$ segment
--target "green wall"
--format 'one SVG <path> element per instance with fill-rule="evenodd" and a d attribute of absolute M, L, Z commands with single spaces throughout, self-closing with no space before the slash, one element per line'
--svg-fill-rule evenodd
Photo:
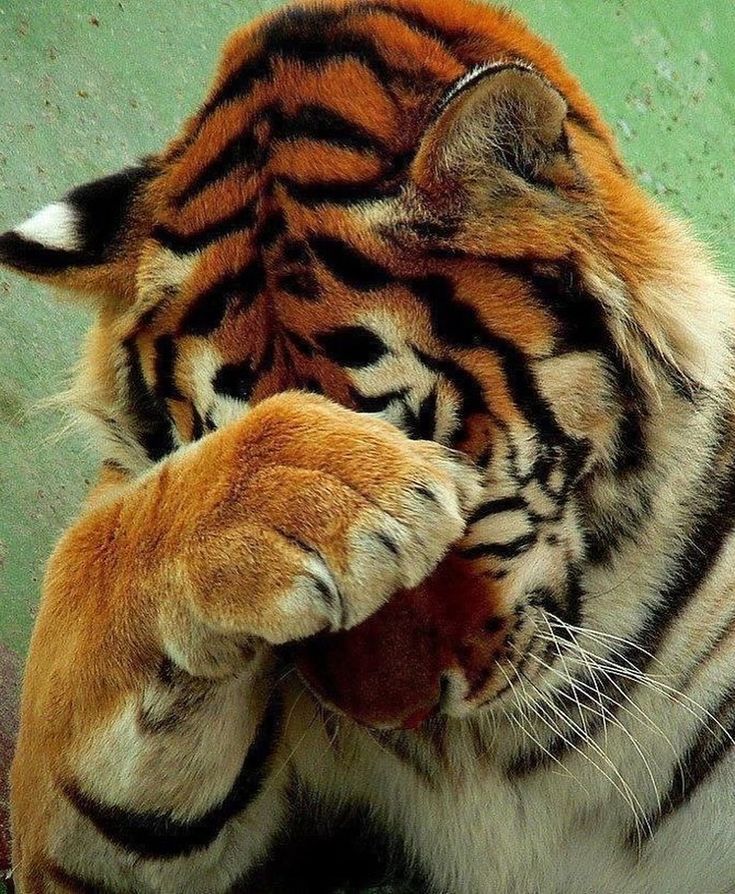
<path fill-rule="evenodd" d="M 277 3 L 242 0 L 107 0 L 98 3 L 75 0 L 0 0 L 0 227 L 10 226 L 75 183 L 113 170 L 143 153 L 158 148 L 203 95 L 222 39 L 233 26 Z M 617 130 L 624 153 L 648 188 L 670 206 L 693 220 L 699 233 L 711 242 L 725 267 L 735 272 L 735 243 L 731 209 L 735 206 L 735 52 L 735 2 L 726 0 L 517 0 L 510 3 L 559 47 Z M 74 512 L 94 465 L 77 433 L 58 434 L 63 422 L 57 412 L 39 410 L 38 400 L 62 389 L 87 320 L 80 308 L 55 302 L 45 290 L 0 271 L 0 643 L 22 653 L 30 630 L 42 566 L 56 536 Z"/>

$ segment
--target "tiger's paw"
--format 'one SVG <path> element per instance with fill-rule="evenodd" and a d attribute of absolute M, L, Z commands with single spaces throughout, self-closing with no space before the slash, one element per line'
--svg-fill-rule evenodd
<path fill-rule="evenodd" d="M 465 529 L 467 482 L 467 470 L 449 456 L 422 450 L 420 445 L 415 445 L 425 461 L 408 471 L 403 482 L 386 482 L 394 491 L 387 500 L 385 493 L 358 494 L 358 501 L 362 503 L 339 536 L 316 547 L 311 542 L 301 543 L 303 569 L 281 605 L 296 621 L 301 609 L 309 605 L 316 611 L 309 634 L 326 628 L 333 631 L 350 629 L 364 620 L 386 602 L 395 591 L 415 587 L 430 574 L 455 542 L 460 539 Z M 285 639 L 295 639 L 295 633 L 284 628 Z M 354 500 L 353 495 L 345 495 L 345 503 Z"/>
<path fill-rule="evenodd" d="M 229 486 L 205 525 L 198 529 L 193 567 L 200 608 L 205 614 L 216 610 L 218 624 L 243 629 L 275 645 L 301 639 L 321 631 L 350 629 L 374 613 L 398 590 L 414 587 L 429 575 L 465 530 L 465 519 L 478 502 L 480 489 L 477 471 L 464 457 L 435 443 L 410 440 L 390 424 L 344 409 L 322 398 L 301 394 L 282 394 L 258 404 L 242 424 L 213 436 L 211 447 L 221 447 L 219 460 L 229 478 Z"/>

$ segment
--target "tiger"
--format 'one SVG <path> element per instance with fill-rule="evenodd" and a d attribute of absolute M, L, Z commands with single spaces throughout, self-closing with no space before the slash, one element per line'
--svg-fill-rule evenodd
<path fill-rule="evenodd" d="M 19 894 L 87 892 L 154 894 L 328 890 L 297 874 L 288 881 L 290 829 L 334 830 L 333 844 L 305 846 L 325 880 L 344 857 L 340 840 L 377 836 L 390 878 L 426 894 L 719 894 L 735 891 L 735 539 L 735 421 L 732 414 L 734 292 L 688 229 L 641 189 L 621 157 L 612 131 L 555 50 L 508 9 L 466 0 L 298 0 L 237 30 L 225 45 L 209 96 L 164 149 L 117 174 L 80 186 L 0 237 L 0 261 L 22 275 L 79 296 L 95 314 L 69 404 L 89 423 L 102 460 L 99 480 L 49 559 L 24 677 L 19 738 L 11 774 L 14 877 Z M 412 730 L 361 725 L 320 700 L 284 657 L 290 645 L 318 633 L 355 628 L 400 591 L 430 579 L 450 560 L 483 589 L 490 614 L 458 650 L 433 717 Z"/>

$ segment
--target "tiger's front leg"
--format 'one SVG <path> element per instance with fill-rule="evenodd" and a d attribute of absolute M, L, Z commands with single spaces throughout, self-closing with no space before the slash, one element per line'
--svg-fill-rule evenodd
<path fill-rule="evenodd" d="M 276 772 L 281 726 L 278 699 L 271 698 L 270 645 L 357 623 L 379 607 L 396 589 L 415 585 L 431 571 L 464 528 L 464 516 L 475 496 L 474 472 L 436 444 L 410 441 L 392 427 L 312 396 L 284 393 L 261 403 L 243 420 L 172 456 L 146 475 L 93 505 L 62 539 L 50 562 L 24 683 L 20 737 L 12 774 L 15 876 L 20 893 L 93 890 L 149 892 L 223 892 L 263 855 L 285 812 L 280 788 L 288 773 Z"/>

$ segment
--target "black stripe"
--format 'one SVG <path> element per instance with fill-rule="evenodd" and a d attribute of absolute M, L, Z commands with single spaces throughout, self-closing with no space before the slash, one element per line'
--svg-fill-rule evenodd
<path fill-rule="evenodd" d="M 196 441 L 202 438 L 205 432 L 204 421 L 201 415 L 195 406 L 191 403 L 192 423 L 191 441 Z"/>
<path fill-rule="evenodd" d="M 373 396 L 365 395 L 355 389 L 350 388 L 350 396 L 355 405 L 356 409 L 361 412 L 372 413 L 377 413 L 384 412 L 392 404 L 396 401 L 404 399 L 408 393 L 408 389 L 404 388 L 378 395 Z"/>
<path fill-rule="evenodd" d="M 281 185 L 292 199 L 307 207 L 315 207 L 325 204 L 348 205 L 397 197 L 403 188 L 402 183 L 415 155 L 415 148 L 395 155 L 384 157 L 383 168 L 380 174 L 368 179 L 357 181 L 331 180 L 301 181 L 289 175 L 281 174 L 274 178 L 274 183 Z"/>
<path fill-rule="evenodd" d="M 151 461 L 156 462 L 174 450 L 174 445 L 171 422 L 164 404 L 149 388 L 144 375 L 137 346 L 131 338 L 123 343 L 127 361 L 127 400 L 129 414 L 133 420 L 135 436 Z"/>
<path fill-rule="evenodd" d="M 182 400 L 184 398 L 175 381 L 175 372 L 177 356 L 177 345 L 171 335 L 164 335 L 157 338 L 155 342 L 155 390 L 158 396 L 162 399 Z"/>
<path fill-rule="evenodd" d="M 76 236 L 81 243 L 81 248 L 74 250 L 51 248 L 12 231 L 0 235 L 0 262 L 27 273 L 43 276 L 60 273 L 71 267 L 84 267 L 100 264 L 114 257 L 120 248 L 120 236 L 135 198 L 143 186 L 155 173 L 153 164 L 143 163 L 79 186 L 67 193 L 63 200 L 74 213 Z"/>
<path fill-rule="evenodd" d="M 665 356 L 647 333 L 640 333 L 648 357 L 662 370 L 672 389 L 677 395 L 688 403 L 693 403 L 706 392 L 704 386 L 690 378 L 686 373 L 676 367 L 671 360 Z"/>
<path fill-rule="evenodd" d="M 256 373 L 258 377 L 262 376 L 270 372 L 273 368 L 275 360 L 275 344 L 273 338 L 269 338 L 264 347 L 260 358 L 255 367 Z"/>
<path fill-rule="evenodd" d="M 126 477 L 131 477 L 132 473 L 131 470 L 124 465 L 119 460 L 112 458 L 108 458 L 102 461 L 103 468 L 117 474 L 120 474 Z"/>
<path fill-rule="evenodd" d="M 481 320 L 475 308 L 466 302 L 457 299 L 454 283 L 447 277 L 438 274 L 412 280 L 409 284 L 413 292 L 427 308 L 434 334 L 439 340 L 457 348 L 471 348 L 482 347 L 497 355 L 501 363 L 506 380 L 514 401 L 540 435 L 546 445 L 567 447 L 571 442 L 569 437 L 562 431 L 547 401 L 541 396 L 527 358 L 523 351 L 511 340 L 498 335 L 489 330 Z"/>
<path fill-rule="evenodd" d="M 262 163 L 262 151 L 253 132 L 249 129 L 238 133 L 228 141 L 218 155 L 198 172 L 195 178 L 172 199 L 172 203 L 175 208 L 181 208 L 198 194 L 229 175 L 236 168 L 240 166 L 252 167 Z"/>
<path fill-rule="evenodd" d="M 622 411 L 617 436 L 617 453 L 615 464 L 617 474 L 624 475 L 639 471 L 649 459 L 646 430 L 649 413 L 645 393 L 612 335 L 608 312 L 601 302 L 585 287 L 577 265 L 572 262 L 561 264 L 553 271 L 542 272 L 509 262 L 501 263 L 501 269 L 518 276 L 531 286 L 535 299 L 552 313 L 560 327 L 560 338 L 568 349 L 583 352 L 594 351 L 602 355 L 612 371 L 612 382 L 617 389 Z"/>
<path fill-rule="evenodd" d="M 257 84 L 268 79 L 272 73 L 272 63 L 278 56 L 281 46 L 298 37 L 299 28 L 317 32 L 320 26 L 326 34 L 327 28 L 336 24 L 345 15 L 329 10 L 325 15 L 317 16 L 316 12 L 297 8 L 283 11 L 260 31 L 261 44 L 257 52 L 232 73 L 206 103 L 200 114 L 200 125 L 219 107 L 229 102 L 242 98 L 251 92 Z"/>
<path fill-rule="evenodd" d="M 594 565 L 610 564 L 625 541 L 629 541 L 638 533 L 651 510 L 652 485 L 648 482 L 637 482 L 633 483 L 625 482 L 625 489 L 619 484 L 620 498 L 616 501 L 614 510 L 601 515 L 594 502 L 594 490 L 580 489 L 581 504 L 584 508 L 584 530 L 585 556 L 588 562 Z"/>
<path fill-rule="evenodd" d="M 271 77 L 272 71 L 272 60 L 267 46 L 241 65 L 206 102 L 199 113 L 198 129 L 194 135 L 194 139 L 198 136 L 206 120 L 219 108 L 229 102 L 243 98 L 249 94 L 257 85 Z"/>
<path fill-rule="evenodd" d="M 417 484 L 412 487 L 413 492 L 415 493 L 423 499 L 437 506 L 440 505 L 438 497 L 428 486 L 421 484 Z"/>
<path fill-rule="evenodd" d="M 698 511 L 691 521 L 691 526 L 682 551 L 674 560 L 668 576 L 671 583 L 661 592 L 657 607 L 650 617 L 639 639 L 640 643 L 647 651 L 655 653 L 671 627 L 696 594 L 719 558 L 725 542 L 735 526 L 735 461 L 731 460 L 720 480 L 708 475 L 704 486 L 710 498 L 707 508 L 702 508 L 702 501 L 694 500 Z M 652 660 L 631 646 L 627 651 L 623 650 L 624 657 L 644 670 Z"/>
<path fill-rule="evenodd" d="M 256 376 L 251 362 L 247 360 L 237 364 L 226 364 L 219 368 L 213 380 L 212 385 L 215 392 L 242 401 L 246 401 L 250 399 Z"/>
<path fill-rule="evenodd" d="M 38 275 L 51 275 L 62 272 L 71 267 L 87 266 L 96 263 L 97 259 L 87 256 L 83 251 L 72 251 L 48 247 L 34 240 L 27 239 L 12 230 L 0 235 L 0 262 L 26 273 Z"/>
<path fill-rule="evenodd" d="M 444 376 L 455 388 L 459 392 L 462 404 L 463 414 L 477 414 L 489 412 L 481 385 L 475 376 L 460 365 L 449 359 L 433 357 L 413 345 L 413 351 L 416 357 L 429 369 Z"/>
<path fill-rule="evenodd" d="M 298 333 L 284 328 L 282 331 L 284 335 L 288 340 L 296 349 L 302 355 L 310 358 L 314 356 L 316 350 L 312 343 Z"/>
<path fill-rule="evenodd" d="M 302 390 L 315 394 L 324 395 L 324 390 L 321 384 L 315 378 L 306 378 L 301 384 Z"/>
<path fill-rule="evenodd" d="M 195 712 L 199 710 L 212 694 L 213 688 L 211 681 L 204 678 L 193 677 L 169 661 L 164 661 L 157 670 L 156 681 L 162 691 L 152 704 L 146 707 L 143 703 L 139 704 L 136 716 L 136 720 L 140 730 L 145 735 L 151 736 L 173 731 Z"/>
<path fill-rule="evenodd" d="M 663 823 L 682 807 L 686 805 L 703 785 L 707 783 L 719 766 L 731 753 L 735 736 L 735 687 L 727 692 L 717 708 L 711 712 L 716 720 L 710 719 L 704 723 L 674 771 L 669 789 L 661 800 L 661 807 L 650 814 L 640 830 L 636 829 L 630 831 L 628 838 L 630 844 L 636 844 L 642 839 L 651 839 Z"/>
<path fill-rule="evenodd" d="M 341 366 L 352 369 L 362 368 L 376 363 L 390 351 L 379 336 L 367 328 L 360 326 L 344 326 L 320 333 L 315 336 L 315 340 L 327 358 Z"/>
<path fill-rule="evenodd" d="M 411 406 L 407 403 L 403 403 L 401 421 L 399 426 L 408 438 L 415 440 L 421 439 L 418 416 Z"/>
<path fill-rule="evenodd" d="M 236 71 L 205 104 L 199 116 L 199 132 L 210 115 L 223 104 L 246 96 L 257 84 L 271 77 L 274 60 L 294 62 L 308 68 L 319 68 L 331 62 L 352 59 L 367 67 L 390 96 L 390 84 L 395 81 L 411 84 L 412 73 L 394 69 L 385 61 L 375 44 L 367 37 L 332 30 L 338 22 L 345 19 L 350 11 L 291 9 L 278 16 L 263 29 L 263 44 L 259 52 Z M 322 140 L 384 155 L 384 146 L 378 138 L 327 109 L 323 117 L 317 111 L 321 106 L 306 106 L 292 118 L 286 117 L 273 105 L 260 112 L 258 119 L 269 119 L 273 133 L 267 146 L 259 147 L 252 134 L 256 122 L 251 122 L 249 130 L 233 137 L 221 154 L 202 171 L 176 199 L 179 207 L 202 189 L 225 176 L 237 165 L 261 165 L 277 139 L 297 139 L 301 137 Z"/>
<path fill-rule="evenodd" d="M 471 526 L 482 520 L 495 515 L 507 512 L 519 510 L 525 510 L 529 507 L 526 501 L 522 496 L 513 496 L 504 498 L 496 499 L 484 502 L 471 514 L 467 520 L 467 525 Z"/>
<path fill-rule="evenodd" d="M 319 299 L 320 293 L 320 287 L 314 275 L 311 271 L 292 272 L 284 274 L 278 279 L 278 287 L 285 292 L 290 295 L 305 301 L 315 301 Z"/>
<path fill-rule="evenodd" d="M 174 818 L 169 812 L 135 812 L 116 805 L 105 804 L 85 793 L 75 784 L 66 785 L 63 790 L 77 810 L 91 822 L 101 834 L 125 850 L 143 859 L 174 859 L 202 850 L 214 842 L 228 822 L 247 808 L 259 795 L 266 779 L 281 727 L 281 704 L 274 698 L 268 707 L 231 789 L 221 802 L 195 819 L 185 822 Z"/>
<path fill-rule="evenodd" d="M 400 557 L 400 550 L 395 540 L 386 533 L 378 531 L 373 535 L 387 551 L 396 557 Z"/>
<path fill-rule="evenodd" d="M 288 195 L 299 203 L 308 207 L 314 207 L 325 204 L 348 205 L 374 201 L 396 196 L 400 191 L 400 186 L 396 184 L 386 184 L 384 175 L 366 181 L 313 181 L 303 182 L 286 175 L 279 175 L 275 181 L 284 187 Z"/>
<path fill-rule="evenodd" d="M 330 803 L 313 791 L 307 791 L 301 781 L 289 780 L 289 789 L 286 793 L 285 818 L 267 852 L 236 886 L 237 894 L 328 894 L 366 892 L 385 894 L 424 894 L 433 888 L 427 878 L 420 875 L 395 829 L 386 830 L 373 810 L 350 800 L 349 806 Z M 343 748 L 341 737 L 332 735 L 341 721 L 324 719 L 324 735 L 337 751 Z M 185 894 L 209 894 L 205 892 L 187 890 Z"/>
<path fill-rule="evenodd" d="M 90 258 L 90 263 L 100 263 L 114 256 L 119 248 L 118 239 L 124 229 L 132 205 L 139 191 L 155 173 L 154 164 L 150 162 L 126 168 L 113 174 L 76 187 L 64 197 L 64 201 L 73 207 L 77 220 L 77 228 L 83 241 L 82 252 Z"/>
<path fill-rule="evenodd" d="M 395 282 L 395 278 L 384 266 L 368 257 L 344 241 L 328 235 L 315 235 L 309 238 L 309 245 L 320 262 L 333 277 L 351 289 L 359 291 L 372 291 L 381 289 Z"/>
<path fill-rule="evenodd" d="M 300 239 L 288 239 L 284 241 L 282 249 L 282 258 L 285 263 L 292 264 L 306 264 L 310 262 L 311 256 L 307 243 Z"/>
<path fill-rule="evenodd" d="M 321 104 L 306 104 L 299 107 L 293 115 L 287 115 L 281 112 L 272 117 L 273 129 L 270 139 L 278 141 L 312 140 L 360 152 L 371 153 L 383 157 L 391 153 L 380 137 L 369 132 L 359 123 L 351 121 L 336 111 Z"/>
<path fill-rule="evenodd" d="M 505 560 L 513 559 L 529 550 L 537 541 L 537 536 L 534 532 L 519 537 L 507 544 L 493 543 L 486 544 L 482 543 L 471 547 L 467 547 L 460 550 L 461 554 L 466 558 L 473 559 L 490 557 Z"/>
<path fill-rule="evenodd" d="M 306 9 L 297 7 L 283 11 L 263 28 L 261 46 L 258 52 L 237 71 L 232 74 L 206 104 L 201 114 L 202 121 L 223 104 L 246 96 L 257 84 L 271 77 L 274 62 L 278 60 L 297 63 L 307 68 L 319 68 L 339 60 L 355 60 L 372 72 L 378 82 L 386 88 L 394 82 L 410 84 L 411 72 L 393 67 L 386 62 L 375 43 L 365 36 L 340 30 L 338 25 L 350 15 L 350 9 L 330 10 L 321 7 Z"/>
<path fill-rule="evenodd" d="M 187 310 L 180 324 L 179 330 L 182 335 L 191 335 L 206 336 L 218 328 L 223 321 L 229 305 L 235 300 L 240 284 L 238 276 L 226 276 L 198 296 L 191 304 Z"/>
<path fill-rule="evenodd" d="M 321 142 L 359 152 L 368 152 L 383 158 L 390 157 L 390 151 L 379 137 L 370 133 L 360 124 L 349 120 L 335 111 L 321 104 L 304 104 L 292 115 L 285 114 L 277 105 L 273 104 L 261 110 L 255 119 L 249 122 L 247 129 L 241 130 L 228 141 L 217 157 L 208 163 L 198 174 L 173 200 L 174 206 L 180 208 L 205 189 L 227 177 L 238 167 L 245 167 L 253 171 L 261 167 L 272 156 L 275 146 L 280 142 L 290 142 L 303 139 Z M 270 131 L 268 141 L 260 145 L 255 135 L 256 127 L 266 121 Z"/>
<path fill-rule="evenodd" d="M 503 425 L 492 412 L 485 401 L 482 386 L 475 376 L 459 364 L 450 359 L 434 357 L 422 351 L 417 346 L 412 346 L 413 353 L 428 369 L 444 377 L 454 388 L 457 393 L 459 405 L 457 414 L 460 424 L 451 439 L 451 446 L 455 446 L 461 443 L 466 434 L 469 417 L 476 414 L 486 414 L 498 424 Z"/>
<path fill-rule="evenodd" d="M 285 215 L 282 209 L 276 208 L 268 213 L 259 227 L 256 236 L 256 244 L 263 249 L 267 249 L 273 246 L 276 242 L 287 230 L 287 223 Z"/>
<path fill-rule="evenodd" d="M 433 440 L 436 432 L 437 422 L 438 393 L 435 385 L 427 396 L 421 403 L 417 417 L 417 438 L 425 440 Z"/>
<path fill-rule="evenodd" d="M 566 611 L 562 615 L 563 620 L 572 625 L 580 626 L 583 618 L 582 613 L 582 608 L 585 596 L 586 595 L 582 584 L 582 574 L 580 566 L 571 566 L 568 570 L 567 584 L 565 593 L 566 599 Z"/>
<path fill-rule="evenodd" d="M 410 11 L 394 7 L 382 2 L 373 2 L 373 0 L 362 0 L 355 5 L 357 9 L 364 13 L 376 13 L 396 19 L 412 31 L 442 44 L 444 51 L 453 56 L 449 43 L 456 41 L 476 41 L 484 36 L 481 31 L 469 31 L 457 28 L 452 29 L 444 28 L 440 30 L 436 22 L 423 15 L 416 9 Z M 461 61 L 455 56 L 456 61 Z"/>
<path fill-rule="evenodd" d="M 151 235 L 164 247 L 173 252 L 183 254 L 203 249 L 212 243 L 241 231 L 250 230 L 255 224 L 255 202 L 251 202 L 243 207 L 237 209 L 226 217 L 209 224 L 204 228 L 189 234 L 176 233 L 171 228 L 161 224 L 155 226 Z"/>
<path fill-rule="evenodd" d="M 232 307 L 241 312 L 248 309 L 266 284 L 266 275 L 261 257 L 255 257 L 245 268 L 234 274 L 228 274 L 203 292 L 190 305 L 179 326 L 179 334 L 203 336 L 209 335 L 221 325 L 228 310 Z"/>

